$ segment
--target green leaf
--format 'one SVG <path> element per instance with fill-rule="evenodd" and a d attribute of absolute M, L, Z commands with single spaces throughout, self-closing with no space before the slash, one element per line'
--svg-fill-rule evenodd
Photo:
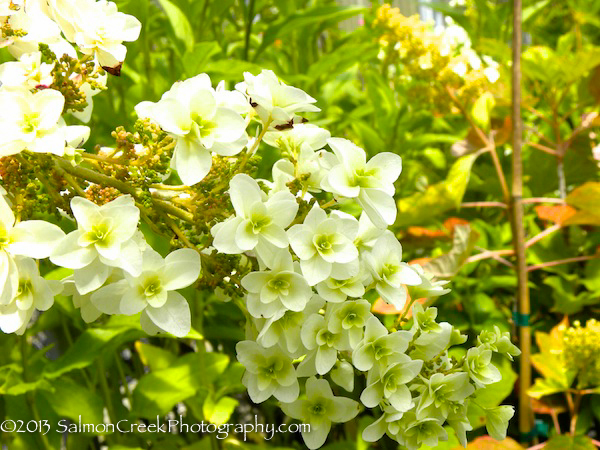
<path fill-rule="evenodd" d="M 168 0 L 158 0 L 161 6 L 164 10 L 169 20 L 176 37 L 183 42 L 187 51 L 190 52 L 194 50 L 194 36 L 192 28 L 185 14 L 174 4 Z"/>
<path fill-rule="evenodd" d="M 203 405 L 203 414 L 205 419 L 212 423 L 219 425 L 226 423 L 230 418 L 239 403 L 238 401 L 230 397 L 221 397 L 216 403 L 212 395 L 208 395 Z"/>
<path fill-rule="evenodd" d="M 326 21 L 334 23 L 344 20 L 367 11 L 367 8 L 354 6 L 336 6 L 319 6 L 300 11 L 282 18 L 268 28 L 264 34 L 262 44 L 256 52 L 255 58 L 278 38 L 307 26 L 317 24 Z"/>
<path fill-rule="evenodd" d="M 203 72 L 206 72 L 205 68 L 213 56 L 214 56 L 222 51 L 218 43 L 214 41 L 209 41 L 207 42 L 202 42 L 196 43 L 191 51 L 186 51 L 183 58 L 186 63 L 184 65 L 185 74 L 191 77 Z"/>
<path fill-rule="evenodd" d="M 398 217 L 396 223 L 397 226 L 420 225 L 448 211 L 459 207 L 465 192 L 469 179 L 472 166 L 477 155 L 471 154 L 462 157 L 455 161 L 448 174 L 446 180 L 439 183 L 428 186 L 424 192 L 419 192 L 398 201 Z"/>
<path fill-rule="evenodd" d="M 472 115 L 475 122 L 479 127 L 486 131 L 489 130 L 491 113 L 495 105 L 495 100 L 493 95 L 489 92 L 485 92 L 474 102 L 472 110 Z"/>
<path fill-rule="evenodd" d="M 588 436 L 578 435 L 580 436 L 562 435 L 557 435 L 548 440 L 545 445 L 544 450 L 596 450 L 596 447 Z"/>
<path fill-rule="evenodd" d="M 177 359 L 176 355 L 164 349 L 138 341 L 134 344 L 137 351 L 143 364 L 150 367 L 152 372 L 167 368 Z"/>
<path fill-rule="evenodd" d="M 210 389 L 216 378 L 225 371 L 229 361 L 227 355 L 216 353 L 192 353 L 182 356 L 167 368 L 149 373 L 141 377 L 133 393 L 133 412 L 141 417 L 151 418 L 157 415 L 164 415 L 176 404 L 195 395 L 198 391 Z"/>
<path fill-rule="evenodd" d="M 129 341 L 145 336 L 145 333 L 139 330 L 133 329 L 129 326 L 94 328 L 86 330 L 60 358 L 47 364 L 42 374 L 46 378 L 56 378 L 69 371 L 84 368 L 90 365 L 105 351 L 115 349 L 123 343 Z"/>
<path fill-rule="evenodd" d="M 534 398 L 539 399 L 545 396 L 566 391 L 567 390 L 561 382 L 552 379 L 538 378 L 535 381 L 533 386 L 529 388 L 527 392 L 529 396 Z"/>
<path fill-rule="evenodd" d="M 575 189 L 566 197 L 566 203 L 579 209 L 577 213 L 564 222 L 565 225 L 581 224 L 594 225 L 600 226 L 600 182 L 592 182 L 590 181 Z"/>
<path fill-rule="evenodd" d="M 81 416 L 82 423 L 93 424 L 99 424 L 103 422 L 103 401 L 99 396 L 87 388 L 67 379 L 56 379 L 52 384 L 54 391 L 41 393 L 45 398 L 57 415 L 70 419 L 77 422 Z"/>
<path fill-rule="evenodd" d="M 476 231 L 471 229 L 470 225 L 457 225 L 454 229 L 453 244 L 452 248 L 449 252 L 431 260 L 424 265 L 424 268 L 438 277 L 445 278 L 449 278 L 455 275 L 460 269 L 470 254 L 477 240 L 479 235 Z"/>

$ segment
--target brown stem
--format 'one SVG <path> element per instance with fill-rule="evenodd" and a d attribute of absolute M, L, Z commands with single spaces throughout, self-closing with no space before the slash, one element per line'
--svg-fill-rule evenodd
<path fill-rule="evenodd" d="M 534 142 L 530 141 L 526 143 L 532 147 L 542 151 L 551 155 L 555 156 L 559 155 L 557 151 L 551 148 L 541 144 Z"/>
<path fill-rule="evenodd" d="M 530 198 L 525 198 L 520 201 L 524 204 L 531 203 L 548 203 L 565 204 L 565 203 L 564 199 L 556 198 L 536 197 L 532 197 Z"/>
<path fill-rule="evenodd" d="M 579 262 L 584 261 L 596 259 L 600 258 L 600 255 L 591 255 L 587 256 L 583 256 L 568 258 L 560 260 L 552 261 L 532 266 L 527 267 L 527 271 L 529 272 L 544 268 L 575 262 Z"/>
<path fill-rule="evenodd" d="M 513 243 L 516 259 L 518 286 L 518 310 L 520 314 L 529 316 L 530 312 L 530 306 L 526 257 L 524 215 L 522 200 L 523 186 L 522 141 L 521 96 L 521 59 L 522 37 L 522 0 L 513 0 L 512 91 L 512 129 L 513 133 L 512 182 L 512 194 L 511 201 L 513 233 Z M 531 348 L 531 331 L 529 326 L 519 326 L 519 340 L 521 349 L 519 387 L 519 431 L 523 434 L 528 433 L 532 427 L 534 413 L 527 392 L 531 384 L 531 363 L 530 358 Z"/>
<path fill-rule="evenodd" d="M 574 407 L 570 425 L 570 435 L 575 436 L 577 420 L 582 398 L 582 395 L 579 391 L 575 396 Z"/>
<path fill-rule="evenodd" d="M 473 207 L 497 207 L 505 209 L 509 208 L 507 204 L 502 202 L 488 201 L 483 201 L 481 202 L 467 202 L 461 203 L 460 207 L 468 207 L 466 208 Z"/>

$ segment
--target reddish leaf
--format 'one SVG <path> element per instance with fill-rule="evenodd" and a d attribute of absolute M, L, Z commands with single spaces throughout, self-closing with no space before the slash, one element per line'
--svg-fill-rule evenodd
<path fill-rule="evenodd" d="M 568 219 L 575 215 L 576 211 L 574 208 L 568 205 L 539 205 L 534 208 L 539 218 L 543 220 L 547 220 L 558 224 L 562 224 L 564 222 Z"/>

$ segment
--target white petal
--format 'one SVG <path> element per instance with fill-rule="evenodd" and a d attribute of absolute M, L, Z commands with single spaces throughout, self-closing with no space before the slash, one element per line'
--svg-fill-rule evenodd
<path fill-rule="evenodd" d="M 237 174 L 231 179 L 229 193 L 232 204 L 238 217 L 250 218 L 250 207 L 255 204 L 262 201 L 261 191 L 256 181 L 246 174 Z"/>
<path fill-rule="evenodd" d="M 200 262 L 200 257 L 197 251 L 190 249 L 179 249 L 169 254 L 165 260 L 166 265 L 163 274 L 165 281 L 163 288 L 170 290 L 181 289 L 190 285 L 198 279 L 201 267 Z"/>
<path fill-rule="evenodd" d="M 176 155 L 175 169 L 184 184 L 191 186 L 201 181 L 209 172 L 212 165 L 212 157 L 210 151 L 203 147 L 199 141 L 185 138 L 178 138 L 175 149 Z"/>
<path fill-rule="evenodd" d="M 109 274 L 109 268 L 97 259 L 96 258 L 93 262 L 82 268 L 75 270 L 73 275 L 76 287 L 80 294 L 86 294 L 97 289 L 105 283 Z"/>
<path fill-rule="evenodd" d="M 38 259 L 45 258 L 51 255 L 58 243 L 65 237 L 65 233 L 56 225 L 40 220 L 29 220 L 17 224 L 14 229 L 21 230 L 25 232 L 24 240 L 12 243 L 9 247 L 9 251 L 14 254 L 27 256 Z"/>
<path fill-rule="evenodd" d="M 145 311 L 154 324 L 163 330 L 168 332 L 177 337 L 185 337 L 189 332 L 191 328 L 191 319 L 189 305 L 182 295 L 174 291 L 170 291 L 168 295 L 168 299 L 164 306 L 160 308 L 147 307 Z"/>

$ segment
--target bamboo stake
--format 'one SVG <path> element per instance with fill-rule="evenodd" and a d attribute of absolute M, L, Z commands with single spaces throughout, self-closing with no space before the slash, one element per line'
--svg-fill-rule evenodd
<path fill-rule="evenodd" d="M 513 0 L 514 9 L 513 20 L 512 94 L 513 142 L 512 175 L 512 196 L 511 200 L 513 225 L 513 243 L 515 251 L 518 282 L 518 311 L 521 318 L 528 319 L 530 312 L 530 303 L 528 285 L 528 274 L 525 256 L 525 235 L 522 198 L 523 186 L 522 144 L 521 101 L 521 61 L 522 31 L 521 27 L 522 15 L 522 0 Z M 519 397 L 519 429 L 522 436 L 527 434 L 532 430 L 533 412 L 527 392 L 531 383 L 531 369 L 530 356 L 531 332 L 527 321 L 521 321 L 519 329 L 519 341 L 522 354 L 520 358 Z"/>

